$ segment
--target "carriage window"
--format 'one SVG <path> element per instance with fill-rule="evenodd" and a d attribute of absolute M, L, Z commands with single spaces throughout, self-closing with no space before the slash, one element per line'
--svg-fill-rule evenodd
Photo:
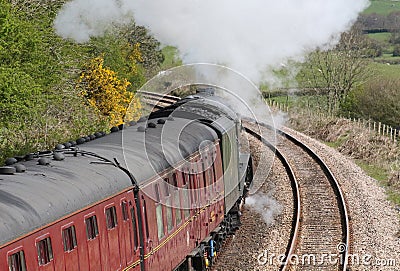
<path fill-rule="evenodd" d="M 87 238 L 88 240 L 95 239 L 98 234 L 98 229 L 96 216 L 95 215 L 90 217 L 86 219 L 85 220 L 86 228 Z"/>
<path fill-rule="evenodd" d="M 166 208 L 167 224 L 167 229 L 169 233 L 173 228 L 174 227 L 173 216 L 172 212 L 173 212 L 171 205 L 171 199 L 170 196 L 167 200 L 166 204 Z"/>
<path fill-rule="evenodd" d="M 197 204 L 197 189 L 196 184 L 197 180 L 196 175 L 192 174 L 190 174 L 190 181 L 189 186 L 191 197 L 191 203 L 193 204 Z"/>
<path fill-rule="evenodd" d="M 174 197 L 175 202 L 175 206 L 177 207 L 175 210 L 176 225 L 179 225 L 181 223 L 182 219 L 181 215 L 180 202 L 180 194 L 178 188 L 175 192 Z"/>
<path fill-rule="evenodd" d="M 133 227 L 132 227 L 134 239 L 134 249 L 136 250 L 138 247 L 137 229 L 136 224 L 136 218 L 134 210 L 134 208 L 129 209 L 131 210 L 132 224 Z"/>
<path fill-rule="evenodd" d="M 116 210 L 115 206 L 111 206 L 113 207 L 107 208 L 105 214 L 106 212 L 106 217 L 107 227 L 108 229 L 112 229 L 116 227 L 117 225 L 117 219 Z"/>
<path fill-rule="evenodd" d="M 205 167 L 205 166 L 204 162 L 202 162 L 203 178 L 204 193 L 206 194 L 207 192 L 208 185 L 209 181 L 209 177 L 208 173 L 209 169 Z"/>
<path fill-rule="evenodd" d="M 24 253 L 22 250 L 13 254 L 8 257 L 9 269 L 9 271 L 26 271 L 26 266 Z"/>
<path fill-rule="evenodd" d="M 121 204 L 122 213 L 123 217 L 123 220 L 126 221 L 129 219 L 128 210 L 128 205 L 127 201 L 122 201 Z"/>
<path fill-rule="evenodd" d="M 183 186 L 187 184 L 186 183 L 185 174 L 183 170 L 181 173 L 183 184 Z"/>
<path fill-rule="evenodd" d="M 155 198 L 156 202 L 160 202 L 160 193 L 159 184 L 155 184 L 154 186 L 155 192 Z"/>
<path fill-rule="evenodd" d="M 156 216 L 158 232 L 158 238 L 161 239 L 164 237 L 164 230 L 163 215 L 163 211 L 161 203 L 156 206 Z"/>
<path fill-rule="evenodd" d="M 38 242 L 37 243 L 37 247 L 38 255 L 39 265 L 44 265 L 50 262 L 53 258 L 52 248 L 51 243 L 50 237 L 48 237 Z"/>
<path fill-rule="evenodd" d="M 146 234 L 146 238 L 149 239 L 150 234 L 149 236 L 148 218 L 147 211 L 146 202 L 143 196 L 142 195 L 143 205 L 143 212 L 145 220 Z"/>
<path fill-rule="evenodd" d="M 182 174 L 183 186 L 185 186 L 190 180 L 189 173 L 190 175 L 189 170 L 190 169 L 183 169 Z"/>
<path fill-rule="evenodd" d="M 217 187 L 217 181 L 218 183 L 217 176 L 215 167 L 215 163 L 213 163 L 211 168 L 213 181 L 211 182 L 213 182 L 214 192 L 217 192 L 218 188 Z"/>
<path fill-rule="evenodd" d="M 178 185 L 177 174 L 175 173 L 173 173 L 172 177 L 172 181 L 173 189 L 176 190 L 178 189 Z"/>
<path fill-rule="evenodd" d="M 68 228 L 67 228 L 62 231 L 62 235 L 64 246 L 64 251 L 72 251 L 77 245 L 76 237 L 75 228 L 76 227 L 72 226 Z"/>
<path fill-rule="evenodd" d="M 184 216 L 186 219 L 189 218 L 190 214 L 190 198 L 188 184 L 185 187 L 184 186 L 182 191 L 183 195 L 183 205 L 182 203 L 184 210 Z"/>
<path fill-rule="evenodd" d="M 170 194 L 169 187 L 170 187 L 169 180 L 170 182 L 169 178 L 165 178 L 164 181 L 164 192 L 165 196 L 170 196 Z"/>

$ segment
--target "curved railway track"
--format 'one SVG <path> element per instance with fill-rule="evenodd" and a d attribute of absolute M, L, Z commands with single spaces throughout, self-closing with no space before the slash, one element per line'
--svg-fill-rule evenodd
<path fill-rule="evenodd" d="M 330 170 L 318 155 L 297 139 L 281 130 L 276 130 L 279 137 L 277 147 L 273 146 L 258 133 L 248 126 L 245 126 L 246 131 L 260 140 L 274 151 L 285 167 L 292 182 L 293 193 L 295 201 L 293 216 L 293 225 L 290 240 L 286 250 L 286 256 L 280 270 L 347 270 L 348 249 L 349 245 L 349 222 L 345 200 L 338 183 Z M 258 124 L 266 129 L 272 130 L 270 126 L 263 124 Z"/>
<path fill-rule="evenodd" d="M 329 168 L 318 155 L 299 140 L 281 130 L 276 130 L 279 140 L 275 147 L 251 127 L 255 125 L 253 120 L 244 121 L 245 131 L 259 140 L 273 151 L 283 164 L 290 179 L 293 192 L 294 205 L 292 229 L 284 258 L 280 267 L 280 271 L 297 270 L 335 270 L 346 271 L 348 266 L 348 250 L 350 243 L 350 228 L 345 198 L 335 177 Z M 141 92 L 144 102 L 158 109 L 169 105 L 179 100 L 178 97 L 150 92 Z M 257 123 L 262 129 L 266 129 L 270 132 L 275 130 L 270 126 L 262 123 Z"/>

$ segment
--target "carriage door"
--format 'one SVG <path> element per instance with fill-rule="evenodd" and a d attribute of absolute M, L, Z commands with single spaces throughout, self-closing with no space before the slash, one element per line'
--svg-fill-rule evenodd
<path fill-rule="evenodd" d="M 126 266 L 130 265 L 133 262 L 135 250 L 134 243 L 133 235 L 134 233 L 132 228 L 133 226 L 132 222 L 131 213 L 129 210 L 129 205 L 133 206 L 131 200 L 128 205 L 128 199 L 124 199 L 121 201 L 122 219 L 121 229 L 122 233 L 122 240 L 121 240 L 124 251 L 126 256 L 125 257 L 125 262 Z M 134 213 L 133 207 L 130 208 L 133 210 Z"/>
<path fill-rule="evenodd" d="M 51 239 L 48 233 L 47 235 L 40 237 L 36 240 L 36 245 L 38 258 L 39 268 L 38 270 L 43 271 L 54 271 L 54 267 L 53 252 L 51 240 Z"/>
<path fill-rule="evenodd" d="M 76 234 L 75 227 L 72 223 L 69 224 L 62 227 L 62 234 L 64 253 L 65 271 L 74 270 L 78 271 L 79 269 L 79 262 L 77 246 Z"/>
<path fill-rule="evenodd" d="M 86 216 L 85 217 L 85 222 L 87 238 L 87 245 L 89 264 L 89 269 L 90 271 L 101 270 L 101 265 L 100 242 L 100 238 L 98 228 L 97 218 L 95 214 L 91 214 Z"/>
<path fill-rule="evenodd" d="M 105 211 L 106 218 L 108 243 L 110 259 L 109 263 L 110 265 L 110 270 L 114 271 L 115 270 L 119 270 L 121 267 L 121 263 L 120 246 L 118 229 L 117 218 L 116 207 L 112 205 L 110 206 L 106 206 Z"/>

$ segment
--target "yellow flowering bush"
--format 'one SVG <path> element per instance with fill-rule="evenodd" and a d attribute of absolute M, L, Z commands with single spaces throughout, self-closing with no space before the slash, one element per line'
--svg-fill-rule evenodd
<path fill-rule="evenodd" d="M 128 121 L 138 118 L 140 115 L 141 105 L 137 98 L 135 98 L 132 92 L 128 91 L 130 84 L 126 79 L 119 79 L 116 72 L 113 71 L 107 67 L 104 67 L 104 58 L 101 56 L 91 60 L 86 69 L 81 75 L 78 83 L 81 93 L 87 100 L 90 106 L 92 106 L 98 110 L 101 114 L 109 120 L 110 126 L 116 126 L 125 122 L 124 120 Z"/>

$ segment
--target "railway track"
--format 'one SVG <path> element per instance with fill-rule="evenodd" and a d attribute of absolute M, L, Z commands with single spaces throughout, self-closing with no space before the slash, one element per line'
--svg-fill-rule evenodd
<path fill-rule="evenodd" d="M 174 103 L 182 99 L 178 97 L 165 94 L 156 93 L 154 92 L 141 91 L 137 93 L 141 96 L 141 102 L 142 102 L 150 106 L 155 110 L 161 109 Z"/>
<path fill-rule="evenodd" d="M 293 196 L 295 201 L 293 215 L 293 223 L 291 235 L 280 270 L 347 270 L 348 249 L 349 245 L 349 223 L 345 201 L 339 185 L 330 170 L 318 156 L 305 145 L 295 138 L 281 130 L 277 130 L 279 144 L 275 148 L 259 134 L 253 130 L 249 124 L 245 126 L 246 131 L 260 140 L 274 151 L 285 167 L 292 182 Z M 273 129 L 267 125 L 260 124 L 265 129 Z"/>
<path fill-rule="evenodd" d="M 289 241 L 286 248 L 286 253 L 279 270 L 283 271 L 294 270 L 333 270 L 345 271 L 348 267 L 348 249 L 350 244 L 349 227 L 349 222 L 345 200 L 339 185 L 329 168 L 318 155 L 297 139 L 281 130 L 276 130 L 280 142 L 275 147 L 252 128 L 252 120 L 248 120 L 244 123 L 246 132 L 259 140 L 273 151 L 284 166 L 291 182 L 294 204 L 292 228 Z M 177 97 L 149 92 L 141 92 L 145 103 L 151 105 L 156 109 L 163 108 L 181 99 Z M 257 124 L 270 132 L 274 129 L 265 124 L 259 123 Z"/>

